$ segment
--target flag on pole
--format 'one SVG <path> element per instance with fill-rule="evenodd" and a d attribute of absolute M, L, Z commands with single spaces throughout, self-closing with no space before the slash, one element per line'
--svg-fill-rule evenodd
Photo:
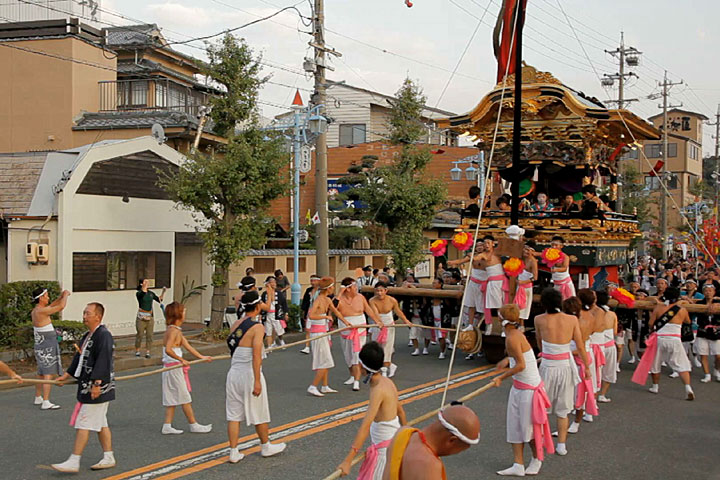
<path fill-rule="evenodd" d="M 320 222 L 320 218 L 318 212 L 317 212 L 313 215 L 312 220 L 312 224 L 319 224 Z"/>
<path fill-rule="evenodd" d="M 307 225 L 311 225 L 312 223 L 312 218 L 310 209 L 308 209 L 305 217 L 306 219 L 306 223 Z"/>

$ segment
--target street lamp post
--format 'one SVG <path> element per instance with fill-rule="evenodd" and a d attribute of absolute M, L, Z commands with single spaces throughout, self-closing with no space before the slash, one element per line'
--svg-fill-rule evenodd
<path fill-rule="evenodd" d="M 292 129 L 292 140 L 294 159 L 293 163 L 294 167 L 293 204 L 293 280 L 291 287 L 291 302 L 296 305 L 300 304 L 301 287 L 299 279 L 299 248 L 301 232 L 300 225 L 300 174 L 303 169 L 303 147 L 310 143 L 312 137 L 327 132 L 327 119 L 318 113 L 325 105 L 317 105 L 312 108 L 304 108 L 298 91 L 293 104 L 293 123 L 278 123 L 265 128 L 269 130 L 287 132 Z M 309 165 L 305 172 L 309 170 Z"/>

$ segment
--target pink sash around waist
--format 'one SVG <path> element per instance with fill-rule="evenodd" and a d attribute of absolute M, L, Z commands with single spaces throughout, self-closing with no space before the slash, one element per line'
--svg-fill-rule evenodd
<path fill-rule="evenodd" d="M 565 360 L 570 358 L 570 352 L 566 352 L 557 354 L 553 354 L 541 352 L 539 355 L 540 358 L 551 360 Z"/>
<path fill-rule="evenodd" d="M 190 367 L 189 365 L 187 366 L 183 366 L 182 368 L 188 392 L 192 392 L 192 389 L 189 377 L 189 373 Z M 181 362 L 177 361 L 175 362 L 169 363 L 162 365 L 166 368 L 169 367 L 173 367 L 179 365 L 181 365 Z"/>
<path fill-rule="evenodd" d="M 356 327 L 348 331 L 348 330 L 341 332 L 341 337 L 346 340 L 351 341 L 353 346 L 353 352 L 358 352 L 361 350 L 360 341 L 360 336 L 366 336 L 367 333 L 365 329 L 361 329 Z"/>
<path fill-rule="evenodd" d="M 532 407 L 533 436 L 536 447 L 538 460 L 542 461 L 544 457 L 543 450 L 551 454 L 555 451 L 551 435 L 550 427 L 548 419 L 547 409 L 551 407 L 551 403 L 544 388 L 544 384 L 542 381 L 536 386 L 532 386 L 519 381 L 513 378 L 513 387 L 520 390 L 533 390 Z"/>
<path fill-rule="evenodd" d="M 602 368 L 606 363 L 606 358 L 601 344 L 591 343 L 591 347 L 593 351 L 594 360 L 595 362 L 596 378 L 596 382 L 598 389 L 601 385 L 601 376 Z"/>
<path fill-rule="evenodd" d="M 481 280 L 471 276 L 471 281 L 472 281 L 480 285 L 480 289 L 483 294 L 483 302 L 485 302 L 485 297 L 487 289 L 488 280 Z M 492 323 L 492 313 L 490 309 L 484 308 L 483 312 L 484 314 L 484 323 L 488 325 Z M 474 319 L 468 319 L 472 322 Z"/>
<path fill-rule="evenodd" d="M 574 356 L 575 361 L 579 368 L 579 370 L 581 381 L 577 386 L 577 390 L 575 406 L 576 409 L 583 409 L 590 415 L 599 415 L 591 378 L 586 379 L 586 373 L 585 365 L 579 356 Z"/>
<path fill-rule="evenodd" d="M 384 344 L 387 343 L 389 331 L 387 327 L 381 327 L 376 341 L 380 344 Z"/>
<path fill-rule="evenodd" d="M 82 406 L 82 402 L 77 402 L 72 412 L 70 420 L 69 425 L 74 427 L 77 419 L 77 417 Z"/>
<path fill-rule="evenodd" d="M 503 274 L 499 274 L 488 278 L 488 282 L 501 281 L 502 283 L 502 289 L 505 293 L 505 303 L 508 303 L 509 297 L 509 287 L 508 280 L 507 276 Z"/>
<path fill-rule="evenodd" d="M 517 289 L 515 297 L 514 302 L 521 310 L 527 307 L 528 299 L 527 290 L 532 290 L 534 284 L 530 283 L 529 284 L 521 285 Z"/>
<path fill-rule="evenodd" d="M 657 341 L 659 336 L 665 336 L 682 338 L 680 334 L 665 334 L 653 332 L 646 341 L 646 349 L 632 377 L 632 382 L 642 385 L 646 383 L 652 365 L 657 354 Z"/>
<path fill-rule="evenodd" d="M 553 280 L 554 285 L 559 286 L 559 290 L 561 293 L 563 300 L 572 297 L 574 294 L 572 286 L 572 278 L 569 276 L 564 279 L 560 280 Z"/>
<path fill-rule="evenodd" d="M 604 347 L 607 348 L 615 348 L 616 346 L 616 344 L 614 340 L 610 341 L 609 341 L 601 345 Z"/>
<path fill-rule="evenodd" d="M 357 480 L 371 480 L 375 478 L 375 473 L 378 457 L 378 453 L 380 449 L 385 449 L 391 444 L 392 438 L 378 444 L 372 444 L 366 451 L 365 459 L 361 465 Z"/>

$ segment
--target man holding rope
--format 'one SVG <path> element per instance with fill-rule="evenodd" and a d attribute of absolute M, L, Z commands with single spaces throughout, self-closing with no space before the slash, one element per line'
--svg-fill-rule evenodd
<path fill-rule="evenodd" d="M 452 405 L 438 412 L 437 420 L 421 430 L 408 427 L 401 428 L 395 436 L 387 450 L 387 462 L 382 480 L 430 480 L 447 479 L 441 457 L 457 454 L 479 443 L 480 422 L 476 414 L 469 408 L 462 405 Z"/>
<path fill-rule="evenodd" d="M 230 450 L 229 463 L 237 463 L 245 457 L 237 448 L 241 422 L 245 420 L 248 426 L 254 426 L 261 444 L 261 456 L 268 457 L 281 453 L 286 447 L 285 443 L 272 444 L 269 440 L 269 428 L 270 416 L 266 382 L 261 368 L 264 352 L 263 338 L 264 329 L 261 323 L 255 321 L 255 317 L 260 314 L 262 304 L 257 291 L 249 291 L 243 294 L 240 303 L 243 308 L 243 316 L 234 323 L 227 341 L 231 355 L 231 365 L 226 378 L 226 417 L 228 424 L 228 434 Z"/>
<path fill-rule="evenodd" d="M 308 314 L 308 330 L 310 334 L 312 359 L 312 369 L 315 373 L 314 380 L 307 390 L 311 396 L 322 397 L 327 393 L 338 393 L 328 385 L 328 372 L 330 368 L 334 368 L 334 361 L 332 355 L 330 337 L 326 335 L 333 321 L 331 313 L 337 316 L 339 320 L 344 322 L 344 318 L 335 307 L 331 298 L 334 294 L 335 283 L 333 277 L 323 277 L 317 282 L 318 294 L 313 301 Z M 322 382 L 322 388 L 318 388 Z"/>
<path fill-rule="evenodd" d="M 375 296 L 370 299 L 369 303 L 377 312 L 381 320 L 384 325 L 394 325 L 394 312 L 407 325 L 412 328 L 413 324 L 407 319 L 399 306 L 398 302 L 394 297 L 387 295 L 387 290 L 388 286 L 383 282 L 377 282 L 375 286 Z M 383 348 L 384 356 L 382 368 L 383 375 L 389 377 L 394 377 L 398 365 L 392 364 L 392 356 L 394 352 L 395 340 L 395 328 L 388 328 L 384 327 L 376 330 L 373 334 L 373 339 Z"/>
<path fill-rule="evenodd" d="M 341 283 L 342 291 L 338 297 L 337 309 L 345 326 L 362 325 L 367 325 L 365 314 L 369 315 L 379 328 L 383 326 L 376 312 L 370 306 L 364 296 L 358 293 L 356 281 L 350 277 L 345 277 Z M 365 328 L 354 328 L 349 330 L 341 332 L 341 340 L 344 357 L 350 373 L 350 378 L 343 383 L 347 385 L 352 385 L 352 391 L 359 391 L 361 374 L 359 362 L 359 353 L 366 340 L 367 332 Z"/>
<path fill-rule="evenodd" d="M 360 353 L 360 362 L 367 375 L 365 382 L 370 382 L 370 398 L 365 417 L 346 457 L 339 467 L 343 476 L 348 475 L 351 468 L 353 459 L 370 434 L 372 444 L 368 449 L 358 477 L 359 480 L 381 480 L 386 462 L 386 456 L 387 448 L 398 429 L 406 423 L 405 411 L 399 402 L 397 389 L 393 382 L 379 373 L 383 364 L 384 353 L 382 347 L 376 342 L 370 342 L 363 347 Z"/>
<path fill-rule="evenodd" d="M 544 457 L 543 449 L 552 454 L 554 449 L 550 431 L 547 408 L 551 406 L 540 375 L 533 350 L 523 333 L 519 330 L 520 324 L 518 305 L 510 304 L 501 308 L 502 324 L 506 337 L 506 348 L 508 356 L 496 365 L 499 370 L 506 370 L 492 381 L 498 388 L 504 379 L 513 376 L 513 385 L 508 396 L 507 417 L 507 442 L 512 445 L 514 463 L 510 468 L 496 472 L 502 476 L 516 476 L 535 475 L 539 473 Z M 530 443 L 533 458 L 527 468 L 524 467 L 523 451 L 525 443 Z"/>
<path fill-rule="evenodd" d="M 509 288 L 508 281 L 503 268 L 501 257 L 494 252 L 495 248 L 495 239 L 490 235 L 486 235 L 483 239 L 485 250 L 479 257 L 485 260 L 487 277 L 487 285 L 485 291 L 485 314 L 486 334 L 492 331 L 494 319 L 496 318 L 498 309 L 508 302 Z M 490 318 L 487 317 L 489 312 Z"/>
<path fill-rule="evenodd" d="M 48 290 L 44 288 L 38 288 L 33 291 L 33 302 L 35 306 L 31 313 L 34 337 L 34 350 L 38 372 L 38 378 L 50 380 L 63 373 L 61 362 L 61 354 L 56 332 L 51 320 L 51 316 L 60 312 L 65 308 L 70 293 L 66 289 L 55 302 L 50 303 Z M 48 383 L 35 385 L 34 405 L 41 405 L 41 410 L 55 410 L 61 407 L 49 401 L 52 384 Z"/>
<path fill-rule="evenodd" d="M 104 308 L 102 304 L 94 302 L 87 305 L 83 312 L 83 322 L 89 331 L 82 337 L 81 344 L 67 372 L 57 379 L 59 385 L 72 376 L 78 380 L 77 403 L 69 424 L 76 429 L 75 443 L 71 456 L 64 462 L 50 466 L 57 471 L 76 474 L 79 470 L 81 455 L 88 441 L 90 431 L 97 432 L 104 453 L 102 459 L 90 468 L 94 470 L 113 468 L 116 464 L 112 449 L 111 434 L 107 420 L 108 403 L 115 399 L 115 386 L 113 362 L 114 341 L 112 335 L 102 323 Z"/>

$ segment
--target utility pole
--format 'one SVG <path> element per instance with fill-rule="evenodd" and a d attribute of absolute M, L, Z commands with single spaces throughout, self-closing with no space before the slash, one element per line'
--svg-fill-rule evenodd
<path fill-rule="evenodd" d="M 715 134 L 713 137 L 715 141 L 714 161 L 715 163 L 715 172 L 712 176 L 714 181 L 715 198 L 714 207 L 714 217 L 717 224 L 720 207 L 719 203 L 720 183 L 720 159 L 719 155 L 720 151 L 720 104 L 718 104 L 718 109 L 716 114 L 714 123 L 706 123 L 710 126 L 715 126 Z"/>
<path fill-rule="evenodd" d="M 676 82 L 670 82 L 667 77 L 667 72 L 665 70 L 663 82 L 659 85 L 662 89 L 663 105 L 658 107 L 663 108 L 663 147 L 662 149 L 663 163 L 659 176 L 662 182 L 666 182 L 665 172 L 668 166 L 668 119 L 667 114 L 669 108 L 681 107 L 683 104 L 675 105 L 668 105 L 668 99 L 670 88 L 673 86 L 682 84 L 684 81 Z M 667 259 L 668 228 L 667 201 L 668 194 L 663 187 L 661 193 L 661 220 L 663 248 L 663 260 Z"/>
<path fill-rule="evenodd" d="M 327 200 L 328 195 L 327 188 L 327 132 L 322 132 L 317 135 L 315 143 L 316 172 L 315 179 L 315 207 L 320 221 L 316 225 L 316 271 L 321 277 L 330 275 L 329 266 L 329 238 Z M 326 64 L 326 53 L 340 57 L 340 53 L 326 47 L 324 37 L 324 0 L 314 0 L 313 23 L 313 40 L 309 45 L 314 48 L 313 70 L 314 74 L 314 92 L 312 98 L 313 105 L 320 107 L 317 115 L 324 115 L 326 102 L 326 69 L 335 70 Z"/>
<path fill-rule="evenodd" d="M 521 163 L 522 112 L 522 43 L 525 14 L 524 2 L 518 0 L 515 14 L 516 20 L 514 44 L 511 49 L 509 62 L 512 58 L 512 49 L 515 48 L 515 74 L 514 97 L 513 136 L 512 162 L 511 205 L 511 215 L 510 224 L 519 226 L 519 206 L 520 200 L 519 191 Z"/>
<path fill-rule="evenodd" d="M 620 46 L 614 50 L 605 50 L 605 52 L 618 59 L 619 65 L 619 72 L 611 75 L 605 74 L 601 81 L 602 85 L 608 87 L 613 85 L 615 80 L 618 80 L 618 100 L 608 100 L 607 103 L 617 104 L 618 109 L 623 110 L 627 104 L 637 101 L 639 99 L 625 99 L 624 95 L 625 79 L 631 77 L 639 78 L 634 72 L 625 72 L 625 66 L 633 67 L 638 65 L 639 61 L 639 57 L 642 53 L 634 47 L 626 47 L 624 41 L 624 32 L 621 32 L 621 37 Z M 616 210 L 622 214 L 623 205 L 622 184 L 622 179 L 618 184 L 617 191 Z M 621 169 L 622 163 L 618 163 L 618 173 L 621 174 Z"/>

